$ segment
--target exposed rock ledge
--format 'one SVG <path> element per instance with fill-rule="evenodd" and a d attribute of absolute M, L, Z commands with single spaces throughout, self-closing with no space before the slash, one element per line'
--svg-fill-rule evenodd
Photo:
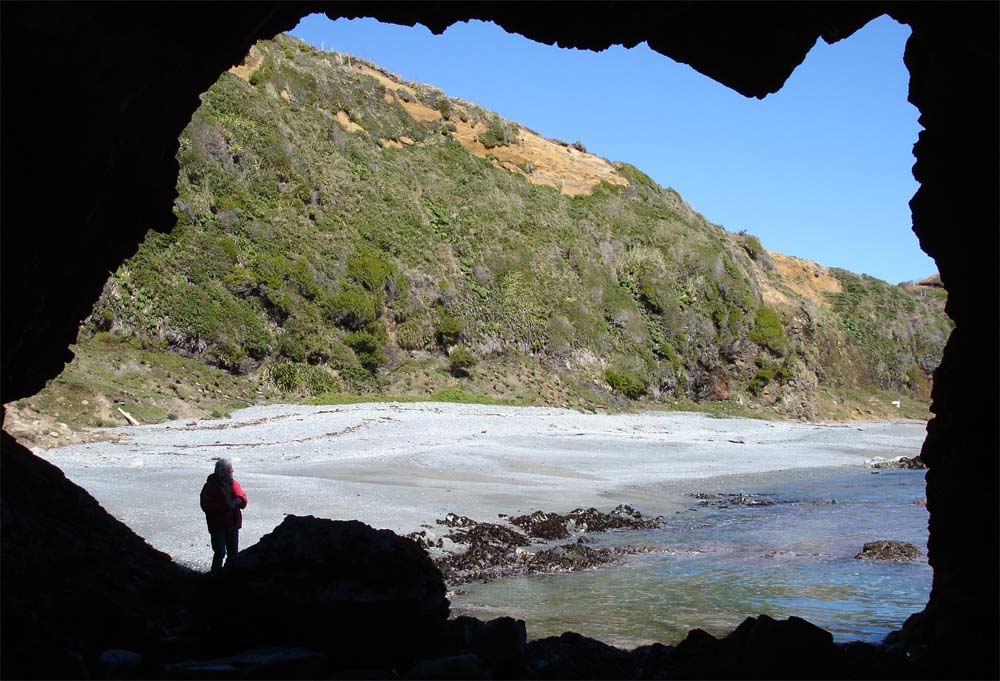
<path fill-rule="evenodd" d="M 904 469 L 917 470 L 926 469 L 927 467 L 920 455 L 911 458 L 903 456 L 890 459 L 875 458 L 867 460 L 866 464 L 875 469 Z"/>
<path fill-rule="evenodd" d="M 620 505 L 607 514 L 593 508 L 579 509 L 563 514 L 539 511 L 515 517 L 500 513 L 500 519 L 510 524 L 484 523 L 452 513 L 436 522 L 452 530 L 442 538 L 426 530 L 412 533 L 408 537 L 433 553 L 433 560 L 450 585 L 529 574 L 576 571 L 620 562 L 624 557 L 649 550 L 642 546 L 590 547 L 585 533 L 622 529 L 649 529 L 661 527 L 663 517 L 644 518 L 639 511 L 627 505 Z M 570 538 L 576 535 L 575 541 L 553 546 L 538 543 Z M 456 545 L 468 547 L 462 552 L 438 551 Z M 537 550 L 523 548 L 538 544 Z"/>

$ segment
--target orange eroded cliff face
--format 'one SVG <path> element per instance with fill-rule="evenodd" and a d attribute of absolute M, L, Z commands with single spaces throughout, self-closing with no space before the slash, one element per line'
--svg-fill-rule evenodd
<path fill-rule="evenodd" d="M 785 309 L 797 307 L 796 303 L 781 289 L 786 289 L 810 301 L 819 307 L 831 305 L 827 294 L 840 293 L 842 288 L 839 281 L 830 273 L 829 269 L 812 261 L 769 251 L 767 251 L 774 263 L 774 271 L 778 274 L 781 286 L 780 288 L 771 283 L 767 277 L 760 277 L 764 304 L 775 309 Z"/>
<path fill-rule="evenodd" d="M 453 98 L 451 104 L 452 111 L 447 120 L 454 126 L 452 137 L 471 153 L 490 160 L 509 171 L 523 175 L 532 183 L 552 186 L 567 195 L 589 194 L 596 185 L 603 181 L 622 186 L 628 185 L 627 180 L 619 174 L 608 160 L 565 144 L 542 137 L 536 133 L 516 124 L 517 141 L 508 146 L 499 146 L 487 149 L 478 138 L 487 128 L 485 124 L 477 120 L 468 107 Z M 387 88 L 386 101 L 396 100 L 413 119 L 422 123 L 437 122 L 443 119 L 442 112 L 416 100 L 416 90 L 394 74 L 359 63 L 351 67 L 373 78 Z M 384 147 L 398 147 L 401 140 L 382 140 Z M 396 94 L 401 90 L 411 101 L 401 98 Z"/>

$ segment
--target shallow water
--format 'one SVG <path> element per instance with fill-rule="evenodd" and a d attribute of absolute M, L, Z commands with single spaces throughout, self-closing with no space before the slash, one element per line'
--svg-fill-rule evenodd
<path fill-rule="evenodd" d="M 908 541 L 926 553 L 928 515 L 924 506 L 914 503 L 925 496 L 924 471 L 872 471 L 866 468 L 851 469 L 811 479 L 734 489 L 710 489 L 698 491 L 756 493 L 774 501 L 775 505 L 716 509 L 701 506 L 670 517 L 662 531 L 595 534 L 595 544 L 644 544 L 656 547 L 656 553 L 640 555 L 619 566 L 571 574 L 541 575 L 459 587 L 465 592 L 452 598 L 453 610 L 486 619 L 506 614 L 527 621 L 529 638 L 540 638 L 572 630 L 618 646 L 631 647 L 655 641 L 677 643 L 696 626 L 718 636 L 728 633 L 746 617 L 764 613 L 780 619 L 795 614 L 831 631 L 837 640 L 879 640 L 926 604 L 931 584 L 931 570 L 924 555 L 912 563 L 888 564 L 854 559 L 865 542 L 883 539 Z"/>

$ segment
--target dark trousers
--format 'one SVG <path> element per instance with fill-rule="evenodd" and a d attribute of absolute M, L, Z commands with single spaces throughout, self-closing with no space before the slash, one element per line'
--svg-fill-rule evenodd
<path fill-rule="evenodd" d="M 230 559 L 238 553 L 238 539 L 239 529 L 235 529 L 222 530 L 210 532 L 211 540 L 211 544 L 213 551 L 212 572 L 217 571 L 222 567 L 223 561 L 228 555 Z"/>

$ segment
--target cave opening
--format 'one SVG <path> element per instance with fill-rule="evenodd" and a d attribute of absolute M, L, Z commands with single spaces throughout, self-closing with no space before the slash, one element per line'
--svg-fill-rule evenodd
<path fill-rule="evenodd" d="M 278 523 L 280 511 L 359 519 L 409 534 L 449 512 L 468 513 L 467 481 L 412 477 L 431 489 L 452 489 L 457 500 L 402 520 L 387 509 L 368 518 L 343 501 L 330 506 L 304 496 L 355 500 L 381 471 L 390 481 L 400 462 L 372 456 L 369 471 L 294 468 L 303 454 L 276 453 L 271 460 L 247 455 L 249 447 L 289 447 L 312 433 L 258 433 L 257 440 L 198 442 L 181 434 L 248 427 L 197 419 L 220 418 L 241 407 L 295 401 L 323 406 L 372 398 L 399 403 L 442 399 L 516 405 L 614 410 L 624 405 L 613 385 L 605 400 L 589 384 L 572 392 L 544 380 L 588 351 L 640 373 L 648 391 L 640 405 L 678 410 L 714 403 L 719 415 L 778 416 L 814 423 L 832 418 L 929 417 L 930 379 L 949 331 L 938 289 L 912 283 L 906 289 L 765 249 L 756 235 L 727 233 L 711 221 L 714 206 L 745 203 L 785 183 L 822 158 L 842 175 L 814 176 L 759 203 L 815 205 L 820 233 L 845 220 L 832 206 L 886 220 L 887 208 L 850 199 L 885 178 L 889 202 L 903 203 L 916 186 L 885 175 L 909 175 L 909 139 L 891 134 L 911 116 L 857 116 L 901 95 L 903 30 L 883 16 L 850 67 L 807 59 L 781 92 L 760 103 L 716 85 L 701 91 L 666 71 L 650 76 L 690 111 L 668 132 L 640 110 L 664 112 L 665 99 L 626 102 L 639 83 L 613 84 L 622 72 L 644 73 L 662 58 L 646 48 L 640 58 L 619 49 L 611 65 L 547 63 L 537 49 L 530 56 L 505 33 L 474 56 L 447 51 L 438 63 L 480 63 L 490 50 L 567 81 L 534 85 L 554 102 L 568 101 L 588 83 L 594 125 L 613 127 L 615 114 L 630 118 L 629 136 L 655 137 L 676 159 L 652 175 L 674 173 L 685 197 L 686 172 L 703 178 L 693 186 L 709 205 L 658 202 L 656 222 L 631 221 L 619 228 L 620 186 L 637 183 L 599 153 L 618 159 L 637 148 L 591 127 L 585 135 L 560 132 L 561 116 L 513 121 L 436 88 L 395 74 L 376 59 L 285 38 L 259 45 L 209 89 L 179 141 L 176 225 L 168 235 L 151 232 L 137 254 L 113 273 L 77 338 L 75 361 L 46 391 L 8 406 L 7 428 L 24 441 L 51 448 L 79 437 L 64 426 L 111 426 L 127 419 L 166 426 L 153 440 L 102 450 L 103 434 L 81 436 L 86 445 L 50 457 L 137 533 L 187 566 L 205 570 L 210 555 L 197 509 L 174 519 L 173 498 L 195 489 L 213 457 L 228 455 L 262 493 L 264 511 L 243 534 L 248 546 Z M 616 537 L 600 549 L 661 555 L 623 570 L 462 586 L 452 603 L 456 612 L 525 618 L 534 639 L 572 629 L 621 646 L 679 640 L 693 627 L 721 635 L 752 614 L 801 615 L 845 638 L 879 640 L 925 603 L 931 582 L 925 558 L 913 566 L 856 566 L 862 543 L 888 535 L 926 546 L 926 513 L 920 472 L 811 476 L 764 482 L 760 471 L 732 463 L 703 476 L 738 475 L 687 489 L 687 496 L 746 494 L 752 508 L 739 510 L 703 499 L 684 508 L 700 520 L 679 519 L 636 545 Z M 754 309 L 776 310 L 780 338 L 746 348 L 751 322 L 715 318 L 707 355 L 746 355 L 723 363 L 725 392 L 685 398 L 707 353 L 682 340 L 719 309 L 697 305 L 700 296 L 744 306 L 738 290 L 752 274 L 757 305 L 722 312 L 752 318 Z M 544 276 L 559 259 L 604 260 L 604 280 L 577 264 L 545 287 L 567 299 L 596 284 L 603 303 L 630 286 L 660 289 L 590 310 L 577 306 L 544 307 L 516 287 L 521 278 Z M 886 448 L 867 440 L 853 464 L 919 453 L 923 424 L 905 431 L 874 434 L 900 441 Z M 524 106 L 527 75 L 517 71 L 503 84 L 495 73 L 479 73 L 467 87 L 486 81 L 501 111 Z M 894 40 L 898 72 L 866 84 L 866 102 L 845 87 L 880 68 L 871 55 L 880 40 Z M 562 322 L 542 329 L 514 317 L 512 334 L 490 328 L 513 301 Z M 501 512 L 568 511 L 582 504 L 568 488 L 554 506 L 527 506 L 509 489 Z M 731 445 L 756 439 L 765 460 L 777 445 L 750 422 L 735 422 L 725 436 Z M 865 223 L 837 238 L 859 251 L 904 250 L 900 245 L 865 242 L 877 229 Z M 654 493 L 603 492 L 607 502 L 650 500 L 652 511 L 681 513 Z M 117 489 L 148 484 L 151 475 L 162 482 L 162 498 L 123 499 Z M 882 355 L 837 375 L 838 357 L 861 354 L 875 340 Z M 702 185 L 737 183 L 757 171 L 769 180 L 712 196 Z M 602 317 L 636 336 L 627 342 L 591 332 Z M 460 325 L 456 344 L 433 339 L 446 314 Z M 511 140 L 483 143 L 493 120 L 517 129 Z M 867 157 L 875 137 L 882 148 L 895 144 L 897 163 Z M 586 477 L 594 462 L 568 463 L 556 458 L 546 464 Z M 653 441 L 658 447 L 711 446 L 718 432 L 689 442 Z M 401 42 L 402 26 L 393 34 L 359 37 L 357 45 Z M 446 362 L 464 349 L 479 365 L 456 371 Z M 798 517 L 809 531 L 784 538 L 775 530 Z M 279 481 L 310 478 L 306 494 L 290 494 Z M 648 351 L 659 336 L 684 363 Z M 106 459 L 118 471 L 83 471 L 87 459 Z M 700 229 L 727 243 L 722 251 L 707 251 Z M 358 446 L 325 442 L 331 461 Z M 493 175 L 473 191 L 462 186 L 471 173 Z M 837 71 L 841 79 L 823 101 L 819 85 Z M 655 296 L 693 300 L 672 311 Z M 735 109 L 706 127 L 697 126 L 719 108 Z M 486 165 L 454 160 L 459 146 Z M 839 424 L 823 447 L 855 430 Z M 808 217 L 776 214 L 774 221 L 798 225 Z M 634 605 L 608 620 L 604 614 L 623 601 Z M 583 243 L 566 236 L 566 228 L 589 232 Z M 594 194 L 604 215 L 580 205 Z M 393 55 L 402 64 L 428 46 Z M 865 140 L 855 127 L 864 122 L 877 131 Z M 680 140 L 700 137 L 719 140 L 683 147 Z M 488 41 L 481 25 L 465 44 Z M 829 250 L 830 243 L 803 242 L 802 249 Z M 747 457 L 741 446 L 729 446 L 726 457 Z M 738 265 L 744 280 L 719 276 Z M 834 125 L 825 146 L 810 145 Z M 876 336 L 865 318 L 890 330 Z M 909 230 L 906 210 L 893 221 Z M 499 219 L 482 213 L 481 196 Z M 839 330 L 824 337 L 823 323 Z M 523 223 L 538 212 L 538 226 Z"/>
<path fill-rule="evenodd" d="M 959 541 L 960 532 L 952 529 L 945 532 L 940 529 L 946 525 L 951 528 L 955 527 L 952 517 L 948 510 L 954 505 L 954 492 L 956 479 L 968 482 L 968 476 L 963 477 L 961 471 L 956 471 L 954 462 L 957 455 L 952 454 L 951 463 L 945 463 L 948 459 L 941 452 L 952 451 L 948 449 L 948 442 L 958 442 L 953 439 L 955 426 L 948 422 L 938 422 L 936 433 L 933 428 L 925 450 L 932 454 L 937 453 L 938 476 L 933 476 L 937 481 L 936 492 L 929 491 L 929 495 L 936 494 L 937 504 L 937 511 L 934 507 L 934 499 L 931 500 L 932 512 L 932 557 L 936 553 L 937 559 L 935 577 L 935 591 L 932 595 L 930 606 L 934 605 L 936 598 L 937 608 L 928 607 L 928 611 L 933 611 L 938 627 L 930 640 L 942 641 L 940 650 L 948 650 L 950 646 L 954 644 L 958 627 L 955 623 L 955 614 L 963 608 L 967 608 L 969 603 L 975 602 L 975 597 L 970 598 L 970 590 L 964 586 L 962 580 L 957 578 L 963 574 L 981 575 L 984 571 L 988 574 L 991 565 L 995 565 L 995 559 L 992 564 L 987 560 L 985 566 L 981 563 L 972 568 L 954 553 L 954 543 Z M 14 368 L 10 361 L 16 356 L 20 357 L 22 345 L 16 344 L 12 346 L 5 343 L 5 348 L 14 348 L 18 352 L 11 352 L 5 351 L 5 396 L 21 397 L 29 393 L 22 390 L 21 386 L 36 379 L 40 373 L 44 373 L 39 364 L 27 368 L 28 380 L 19 382 L 25 375 L 15 371 L 8 371 L 8 367 Z M 954 262 L 961 262 L 961 256 L 949 255 L 939 255 L 949 247 L 932 241 L 930 250 L 938 254 L 943 276 L 950 292 L 957 291 L 962 294 L 968 290 L 960 277 L 956 277 Z M 968 299 L 960 296 L 954 303 L 949 305 L 951 314 L 958 321 L 964 320 L 968 322 L 969 317 L 964 313 L 969 304 Z M 942 395 L 951 395 L 943 402 L 951 406 L 951 411 L 947 412 L 954 418 L 956 414 L 961 414 L 962 410 L 955 406 L 955 399 L 961 399 L 954 397 L 954 393 L 943 393 L 939 390 L 936 399 L 941 402 Z M 965 338 L 966 343 L 972 342 L 974 347 L 976 342 L 982 342 L 984 337 L 988 345 L 989 327 L 987 327 L 985 336 L 978 341 L 974 331 L 965 333 L 972 333 L 972 341 L 968 340 L 969 336 L 960 336 L 957 332 L 953 337 L 953 341 L 957 346 L 960 338 Z M 10 534 L 7 530 L 10 526 L 8 520 L 10 516 L 5 505 L 5 557 L 10 555 L 7 550 Z M 921 193 L 927 198 L 929 192 L 933 192 L 934 182 L 925 183 Z M 279 19 L 274 20 L 284 28 L 288 28 L 290 20 L 287 16 Z M 9 336 L 9 315 L 5 315 L 5 326 L 4 331 L 5 341 Z M 927 137 L 922 148 L 926 151 L 929 145 L 933 148 L 934 137 Z M 915 205 L 914 210 L 916 217 L 922 204 L 917 197 L 914 201 Z M 10 499 L 9 486 L 5 480 L 5 502 Z M 986 621 L 982 618 L 977 619 L 974 613 L 979 611 L 973 609 L 973 615 L 967 615 L 975 622 Z M 908 17 L 911 22 L 921 23 L 921 17 L 916 15 Z M 255 29 L 248 31 L 248 35 L 262 32 L 259 25 Z M 921 234 L 921 239 L 929 239 L 927 228 Z M 10 268 L 5 267 L 5 284 L 8 280 Z M 966 329 L 979 329 L 980 327 L 973 322 Z M 982 404 L 972 411 L 977 414 L 983 411 Z M 979 113 L 988 117 L 990 108 L 986 107 L 985 111 Z M 121 150 L 116 150 L 117 158 L 124 158 Z M 5 438 L 5 456 L 10 449 Z M 952 367 L 951 371 L 955 371 L 954 357 L 958 355 L 953 354 Z M 986 641 L 989 637 L 987 629 L 982 639 Z M 983 584 L 987 582 L 974 580 L 969 583 Z M 25 273 L 19 269 L 14 271 L 21 276 Z M 935 535 L 934 531 L 936 517 L 938 528 Z M 59 334 L 55 334 L 56 345 L 58 345 Z M 992 450 L 988 447 L 984 449 L 988 455 Z M 97 210 L 98 220 L 102 216 L 101 211 Z M 923 30 L 928 31 L 927 24 L 923 23 Z M 274 31 L 269 29 L 262 31 L 266 34 Z M 708 66 L 709 70 L 716 69 L 718 66 Z M 45 361 L 51 364 L 51 357 L 47 357 Z M 995 433 L 986 437 L 995 439 Z M 973 656 L 974 661 L 984 659 Z M 964 371 L 959 366 L 959 376 Z M 7 234 L 5 232 L 5 244 L 10 244 L 6 239 Z M 938 373 L 947 376 L 948 371 Z M 986 492 L 986 498 L 988 498 L 992 492 Z M 911 96 L 913 96 L 913 88 L 911 84 Z M 984 176 L 989 179 L 989 172 Z M 161 213 L 158 220 L 163 218 Z M 764 87 L 773 87 L 773 85 L 768 85 Z M 79 315 L 73 319 L 80 319 Z M 45 347 L 44 343 L 38 347 Z M 985 405 L 988 412 L 989 405 Z M 5 248 L 6 253 L 11 252 Z M 90 217 L 94 216 L 93 210 Z M 43 324 L 37 328 L 43 328 Z M 10 123 L 5 122 L 5 126 Z M 30 268 L 30 258 L 28 264 Z M 25 278 L 30 280 L 30 276 Z M 5 266 L 7 262 L 5 257 Z"/>

